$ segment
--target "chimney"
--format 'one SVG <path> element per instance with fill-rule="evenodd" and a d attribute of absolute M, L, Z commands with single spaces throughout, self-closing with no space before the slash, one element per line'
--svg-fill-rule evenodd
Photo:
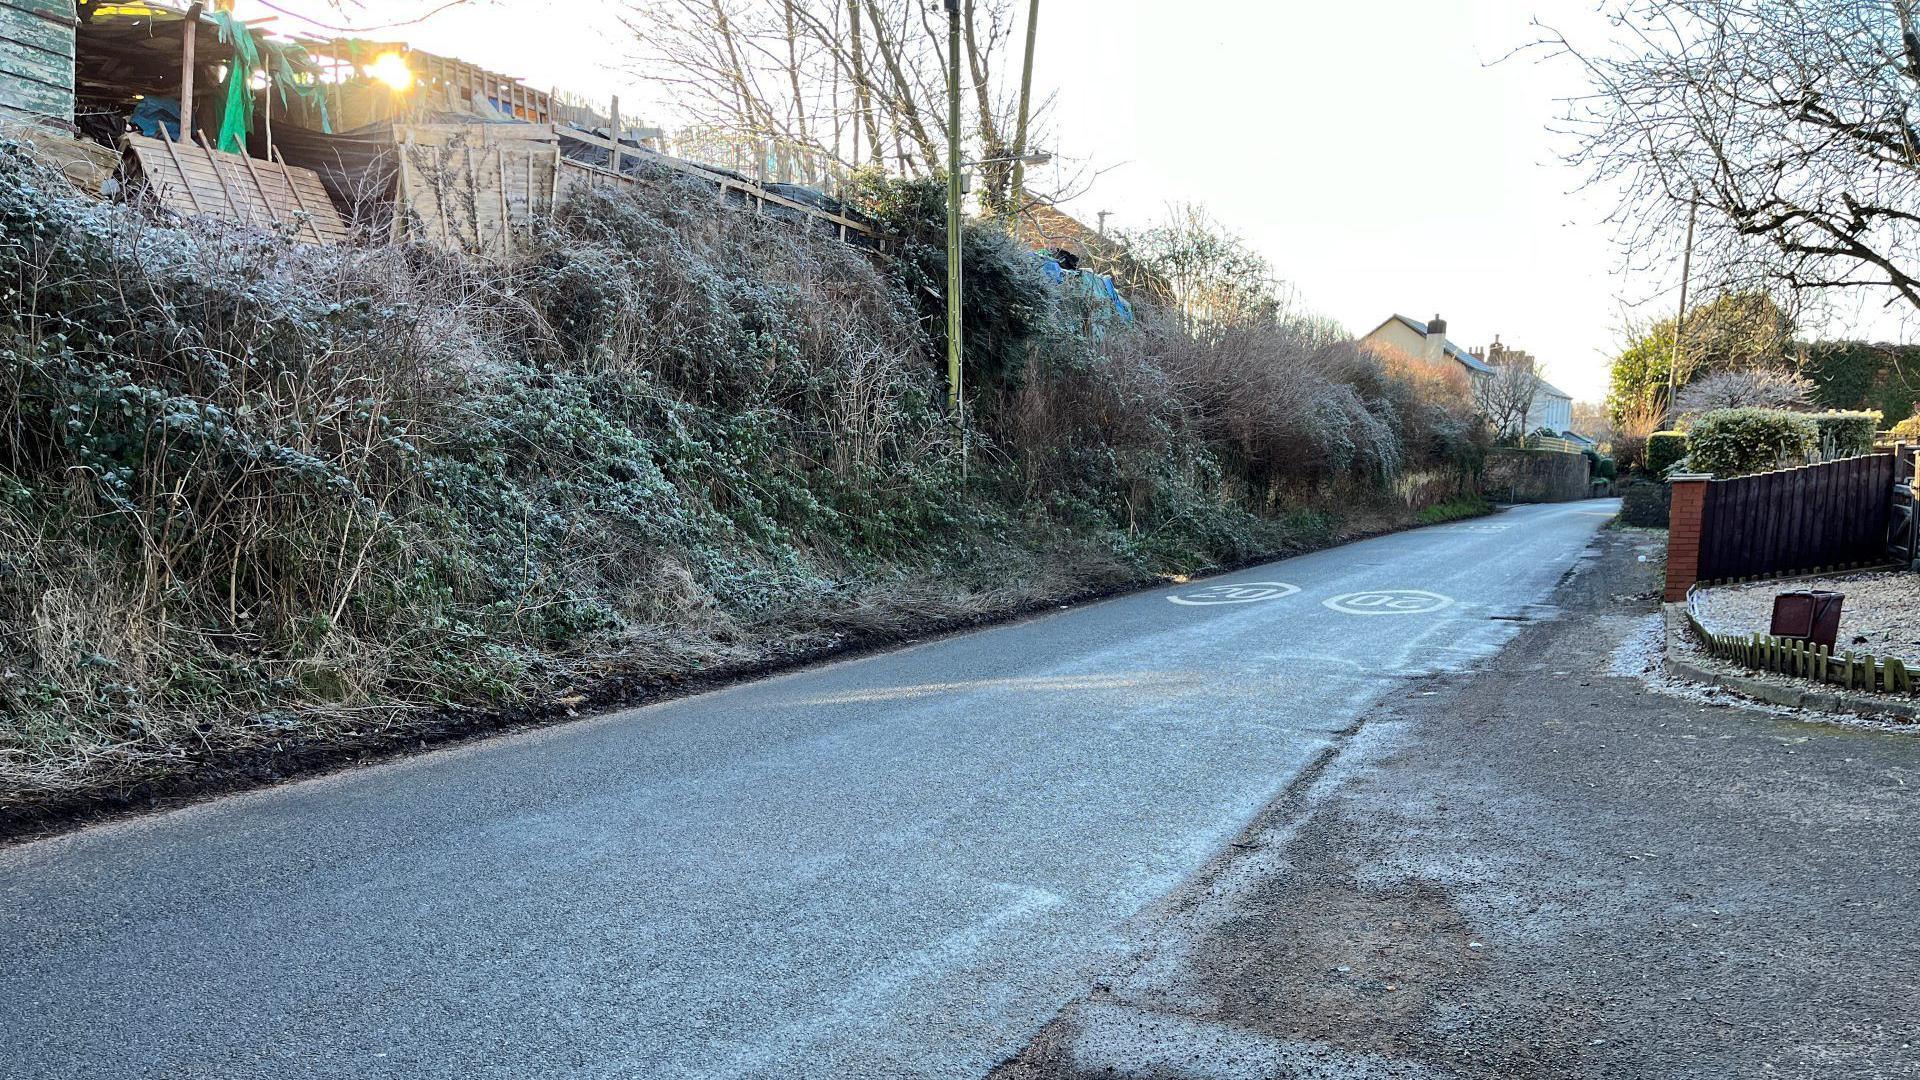
<path fill-rule="evenodd" d="M 1426 360 L 1437 363 L 1445 359 L 1445 347 L 1447 322 L 1437 313 L 1428 323 L 1424 351 Z"/>

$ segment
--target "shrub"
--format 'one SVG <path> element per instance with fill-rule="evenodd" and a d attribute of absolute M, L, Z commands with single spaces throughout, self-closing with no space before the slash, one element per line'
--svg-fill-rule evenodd
<path fill-rule="evenodd" d="M 1761 367 L 1712 372 L 1701 376 L 1681 390 L 1677 400 L 1678 410 L 1683 413 L 1697 414 L 1721 408 L 1752 407 L 1794 409 L 1805 408 L 1810 402 L 1815 389 L 1813 383 L 1802 375 L 1779 368 Z"/>
<path fill-rule="evenodd" d="M 1655 528 L 1667 528 L 1669 523 L 1669 489 L 1666 484 L 1643 480 L 1628 482 L 1622 490 L 1622 508 L 1619 520 L 1628 525 Z"/>
<path fill-rule="evenodd" d="M 1908 442 L 1920 442 L 1920 414 L 1907 418 L 1893 425 L 1888 434 L 1892 439 Z"/>
<path fill-rule="evenodd" d="M 1484 516 L 1492 514 L 1496 507 L 1482 495 L 1475 494 L 1462 496 L 1426 507 L 1417 513 L 1416 520 L 1420 525 L 1431 525 Z"/>
<path fill-rule="evenodd" d="M 1647 473 L 1656 478 L 1664 478 L 1673 467 L 1688 456 L 1688 434 L 1676 431 L 1657 431 L 1647 436 L 1645 444 L 1645 465 Z"/>
<path fill-rule="evenodd" d="M 1824 457 L 1829 458 L 1857 456 L 1871 452 L 1883 414 L 1871 411 L 1833 411 L 1822 413 L 1810 414 L 1818 429 L 1818 451 Z"/>
<path fill-rule="evenodd" d="M 969 228 L 968 434 L 945 415 L 936 283 L 943 264 L 927 243 L 881 264 L 847 245 L 715 204 L 711 190 L 658 174 L 628 192 L 582 191 L 498 264 L 415 246 L 310 248 L 253 228 L 153 223 L 133 208 L 86 201 L 0 146 L 0 603 L 0 799 L 167 773 L 212 752 L 392 732 L 437 708 L 527 704 L 558 692 L 697 670 L 889 631 L 1326 542 L 1347 506 L 1386 505 L 1411 468 L 1444 477 L 1429 494 L 1460 494 L 1485 437 L 1447 387 L 1401 378 L 1354 345 L 1269 317 L 1190 336 L 1170 319 L 1086 329 L 1029 258 L 989 224 Z M 926 192 L 906 187 L 896 214 L 921 214 Z"/>
<path fill-rule="evenodd" d="M 1724 477 L 1761 472 L 1801 462 L 1819 447 L 1819 426 L 1807 415 L 1775 410 L 1742 408 L 1710 411 L 1697 419 L 1687 436 L 1687 463 L 1694 470 Z"/>

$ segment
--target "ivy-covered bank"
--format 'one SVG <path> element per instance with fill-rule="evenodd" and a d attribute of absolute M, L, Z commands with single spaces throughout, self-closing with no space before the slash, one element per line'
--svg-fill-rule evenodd
<path fill-rule="evenodd" d="M 1108 326 L 1062 300 L 1002 234 L 976 229 L 969 272 L 991 283 L 971 311 L 974 396 L 967 439 L 942 412 L 943 390 L 922 290 L 929 254 L 915 247 L 887 262 L 732 211 L 664 176 L 631 197 L 585 195 L 502 267 L 415 247 L 313 249 L 261 231 L 159 224 L 135 210 L 80 200 L 7 153 L 0 160 L 0 808 L 186 776 L 226 760 L 445 729 L 449 718 L 576 700 L 600 687 L 730 668 L 1329 542 L 1356 525 L 1391 523 L 1460 493 L 1479 452 L 1463 406 L 1391 373 L 1347 343 L 1307 342 L 1277 322 L 1196 336 L 1169 319 Z M 882 186 L 897 229 L 912 225 L 914 191 Z"/>

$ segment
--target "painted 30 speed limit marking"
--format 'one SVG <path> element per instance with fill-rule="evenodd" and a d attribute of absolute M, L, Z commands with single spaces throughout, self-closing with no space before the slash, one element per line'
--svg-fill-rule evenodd
<path fill-rule="evenodd" d="M 1453 604 L 1455 600 L 1442 594 L 1423 590 L 1403 589 L 1359 590 L 1324 600 L 1323 606 L 1341 613 L 1364 616 L 1415 615 L 1426 614 L 1439 611 Z"/>
<path fill-rule="evenodd" d="M 1171 603 L 1189 606 L 1207 606 L 1250 603 L 1281 598 L 1300 592 L 1298 586 L 1276 582 L 1240 582 L 1216 585 L 1167 597 Z"/>

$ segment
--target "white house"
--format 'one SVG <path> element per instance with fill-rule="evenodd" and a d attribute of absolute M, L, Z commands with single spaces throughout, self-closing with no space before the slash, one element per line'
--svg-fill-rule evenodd
<path fill-rule="evenodd" d="M 1541 379 L 1537 383 L 1532 404 L 1527 414 L 1526 431 L 1531 432 L 1546 428 L 1558 433 L 1567 433 L 1572 427 L 1572 396 Z"/>
<path fill-rule="evenodd" d="M 1438 315 L 1425 323 L 1396 313 L 1359 340 L 1364 345 L 1385 347 L 1436 365 L 1452 362 L 1459 364 L 1471 380 L 1487 378 L 1495 372 L 1494 364 L 1510 360 L 1523 361 L 1537 374 L 1538 366 L 1532 355 L 1502 344 L 1496 336 L 1492 345 L 1469 350 L 1461 348 L 1446 338 L 1447 322 Z M 1527 415 L 1524 431 L 1529 433 L 1545 428 L 1563 434 L 1570 431 L 1572 424 L 1572 397 L 1539 377 Z"/>
<path fill-rule="evenodd" d="M 1540 365 L 1533 355 L 1502 343 L 1497 334 L 1492 344 L 1471 350 L 1473 356 L 1491 367 L 1502 363 L 1520 363 L 1533 373 L 1535 382 L 1533 396 L 1526 415 L 1524 429 L 1528 434 L 1546 428 L 1559 435 L 1569 431 L 1572 425 L 1572 397 L 1546 381 L 1539 373 Z"/>

